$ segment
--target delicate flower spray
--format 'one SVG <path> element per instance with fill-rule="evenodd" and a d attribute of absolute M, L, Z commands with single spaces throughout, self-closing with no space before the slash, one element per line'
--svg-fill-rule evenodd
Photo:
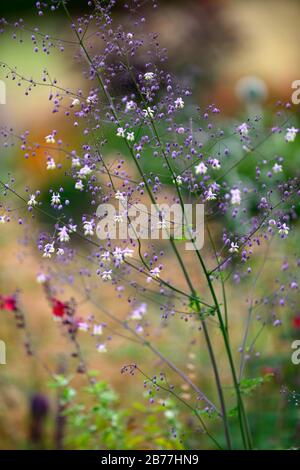
<path fill-rule="evenodd" d="M 66 89 L 46 69 L 42 73 L 42 80 L 26 77 L 10 64 L 1 64 L 5 75 L 25 88 L 25 94 L 30 95 L 38 85 L 48 86 L 53 113 L 63 115 L 66 123 L 81 136 L 82 144 L 77 148 L 65 141 L 60 129 L 50 130 L 43 144 L 32 142 L 29 129 L 20 134 L 9 127 L 0 130 L 4 148 L 18 144 L 27 159 L 31 159 L 38 148 L 45 148 L 45 171 L 61 172 L 60 187 L 54 185 L 46 196 L 41 188 L 25 188 L 23 193 L 16 190 L 13 176 L 1 181 L 1 230 L 5 229 L 6 222 L 23 224 L 26 235 L 36 245 L 42 268 L 36 280 L 43 285 L 53 317 L 66 332 L 75 348 L 79 372 L 87 372 L 80 346 L 81 335 L 90 335 L 96 354 L 109 354 L 113 347 L 112 337 L 117 336 L 149 349 L 158 358 L 162 372 L 151 377 L 147 374 L 140 363 L 124 365 L 122 372 L 142 374 L 150 403 L 173 396 L 191 413 L 203 432 L 217 448 L 253 448 L 253 440 L 244 400 L 246 363 L 255 359 L 257 339 L 266 326 L 279 326 L 282 320 L 282 309 L 288 302 L 286 292 L 290 289 L 292 273 L 287 269 L 279 269 L 274 291 L 259 298 L 254 289 L 261 271 L 255 260 L 256 251 L 273 243 L 286 244 L 295 225 L 300 188 L 298 176 L 288 177 L 284 171 L 284 158 L 264 153 L 266 140 L 279 139 L 288 147 L 298 138 L 298 131 L 286 117 L 287 107 L 279 102 L 272 129 L 265 129 L 258 116 L 223 130 L 220 110 L 213 103 L 204 109 L 191 106 L 191 90 L 182 86 L 168 73 L 166 50 L 158 46 L 157 34 L 145 34 L 143 10 L 135 0 L 122 4 L 129 21 L 119 24 L 114 13 L 116 1 L 87 1 L 85 14 L 77 18 L 72 15 L 72 2 L 60 1 L 36 2 L 39 16 L 56 14 L 62 10 L 72 38 L 55 39 L 37 27 L 33 31 L 21 19 L 12 25 L 1 19 L 0 29 L 3 34 L 13 29 L 13 38 L 32 41 L 34 52 L 41 54 L 65 53 L 69 48 L 76 57 L 78 67 L 82 67 L 86 83 L 82 89 Z M 203 250 L 184 251 L 184 240 L 177 240 L 158 207 L 158 203 L 179 204 L 185 214 L 185 201 L 205 205 L 205 246 Z M 195 346 L 186 361 L 171 359 L 155 344 L 158 326 L 168 326 L 178 321 Z M 232 344 L 230 333 L 235 318 L 226 292 L 237 283 L 252 283 L 253 291 L 247 298 L 246 313 L 243 317 L 240 348 Z M 142 202 L 157 208 L 158 228 L 168 234 L 165 240 L 151 239 L 151 226 L 148 238 L 137 235 L 137 223 L 130 211 Z M 109 228 L 105 240 L 97 238 L 97 225 L 106 220 L 97 216 L 97 206 L 118 203 L 122 210 L 114 219 L 114 230 L 126 220 L 131 231 L 125 239 L 115 237 Z M 203 368 L 196 350 L 197 346 L 207 353 L 216 392 L 211 398 L 202 388 L 199 371 Z M 117 306 L 127 300 L 130 306 L 126 321 L 105 306 L 100 296 L 109 285 Z M 88 196 L 89 206 L 78 214 L 76 203 L 67 197 L 62 179 L 71 183 L 75 190 Z M 99 322 L 92 313 L 87 319 L 80 316 L 82 298 L 107 320 Z M 0 297 L 0 310 L 18 311 L 14 297 Z M 225 378 L 216 353 L 216 344 L 221 344 L 229 368 Z M 210 416 L 215 416 L 223 430 L 221 439 L 215 439 L 210 430 Z M 58 294 L 63 285 L 74 287 L 77 299 L 62 300 Z M 230 408 L 235 410 L 239 436 L 235 442 L 229 416 Z M 41 214 L 48 217 L 50 228 L 39 231 L 34 221 Z M 112 162 L 110 143 L 111 134 L 120 150 L 119 158 Z M 246 180 L 238 171 L 247 158 L 252 166 Z M 16 217 L 15 206 L 27 210 Z M 128 76 L 129 86 L 124 88 L 121 81 Z M 170 385 L 167 378 L 170 374 L 177 385 Z M 177 391 L 180 382 L 188 393 Z M 263 310 L 255 319 L 253 309 Z M 234 390 L 234 397 L 228 395 L 226 389 Z M 224 231 L 213 228 L 217 222 Z M 149 162 L 154 162 L 153 171 L 149 170 Z M 165 336 L 172 345 L 172 334 Z M 180 224 L 186 225 L 185 215 Z"/>

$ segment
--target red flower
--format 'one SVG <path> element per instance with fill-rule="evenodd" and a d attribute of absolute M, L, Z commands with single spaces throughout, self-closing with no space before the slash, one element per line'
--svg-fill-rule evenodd
<path fill-rule="evenodd" d="M 292 323 L 293 328 L 298 329 L 300 329 L 300 315 L 298 315 L 294 317 Z"/>
<path fill-rule="evenodd" d="M 68 306 L 64 303 L 59 300 L 55 299 L 52 299 L 52 312 L 54 316 L 59 317 L 63 317 L 66 312 Z"/>
<path fill-rule="evenodd" d="M 276 375 L 277 370 L 276 369 L 276 368 L 269 366 L 264 366 L 262 369 L 262 374 L 265 375 Z"/>
<path fill-rule="evenodd" d="M 17 305 L 15 297 L 11 296 L 0 296 L 0 310 L 15 311 L 17 310 Z"/>

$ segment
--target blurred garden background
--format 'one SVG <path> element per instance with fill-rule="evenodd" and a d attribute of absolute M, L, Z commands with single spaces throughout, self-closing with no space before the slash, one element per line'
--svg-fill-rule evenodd
<path fill-rule="evenodd" d="M 300 79 L 300 3 L 296 0 L 189 0 L 183 1 L 160 0 L 158 10 L 145 8 L 147 19 L 145 29 L 159 32 L 160 42 L 169 50 L 169 65 L 178 78 L 192 87 L 194 101 L 201 106 L 214 102 L 222 111 L 222 125 L 228 127 L 250 115 L 272 112 L 276 100 L 291 101 L 292 81 Z M 165 409 L 157 404 L 152 409 L 144 399 L 142 378 L 124 376 L 120 372 L 123 365 L 141 360 L 145 371 L 150 375 L 160 367 L 158 359 L 147 350 L 115 337 L 109 354 L 96 355 L 82 335 L 83 349 L 89 364 L 110 387 L 101 409 L 104 433 L 101 438 L 107 445 L 134 448 L 195 448 L 210 447 L 209 440 L 197 433 L 183 411 L 179 419 L 176 408 Z M 70 431 L 62 422 L 59 390 L 49 387 L 49 378 L 41 363 L 25 355 L 23 334 L 15 328 L 15 323 L 9 312 L 0 311 L 0 338 L 7 344 L 7 365 L 0 365 L 0 448 L 18 449 L 42 447 L 51 448 L 83 448 L 89 445 L 79 423 Z M 299 310 L 287 313 L 281 329 L 266 331 L 256 349 L 264 351 L 248 369 L 253 377 L 271 373 L 270 381 L 257 390 L 255 399 L 249 397 L 250 421 L 256 428 L 255 444 L 261 448 L 289 448 L 300 444 L 300 409 L 281 392 L 282 387 L 300 391 L 300 367 L 290 362 L 292 340 L 300 337 L 300 304 Z M 35 347 L 42 362 L 58 373 L 73 374 L 74 364 L 65 358 L 73 351 L 52 321 L 50 308 L 36 279 L 40 269 L 39 259 L 35 251 L 18 243 L 22 231 L 8 225 L 0 226 L 1 267 L 0 272 L 0 294 L 5 295 L 20 290 L 22 303 Z M 79 132 L 65 125 L 64 116 L 53 116 L 47 87 L 35 87 L 28 101 L 23 88 L 1 74 L 0 78 L 6 82 L 6 105 L 0 105 L 0 125 L 11 126 L 19 131 L 29 129 L 33 141 L 43 143 L 45 135 L 56 128 L 75 149 L 81 145 Z M 74 89 L 84 86 L 80 69 L 76 69 L 72 60 L 73 50 L 66 45 L 64 55 L 56 51 L 50 55 L 34 54 L 32 43 L 15 41 L 7 34 L 0 38 L 0 60 L 17 67 L 21 74 L 39 79 L 45 67 L 66 87 Z M 210 391 L 210 372 L 206 355 L 199 352 L 197 339 L 176 319 L 168 329 L 157 315 L 156 342 L 164 352 L 172 355 L 178 365 L 200 383 L 203 389 Z M 3 179 L 11 171 L 20 187 L 29 184 L 47 192 L 57 176 L 44 171 L 45 162 L 42 150 L 26 161 L 17 146 L 6 151 L 1 149 L 0 174 Z M 258 267 L 265 256 L 272 256 L 272 262 L 262 276 L 258 288 L 260 294 L 268 290 L 272 270 L 281 267 L 291 254 L 300 250 L 297 238 L 292 238 L 278 256 L 276 245 L 268 255 L 262 249 L 255 259 Z M 246 307 L 240 293 L 249 289 L 243 282 L 232 286 L 230 296 L 234 343 L 237 351 L 241 340 L 241 326 L 245 319 Z M 2 0 L 0 8 L 0 16 L 13 20 L 22 18 L 33 25 L 36 20 L 35 2 Z M 99 293 L 99 302 L 123 319 L 132 307 L 126 302 L 116 303 L 113 288 L 105 286 Z M 54 36 L 67 38 L 72 33 L 64 30 L 64 18 L 56 14 L 52 23 L 50 14 L 40 19 L 40 28 Z M 285 151 L 288 172 L 292 175 L 299 170 L 300 148 L 299 139 Z M 120 436 L 111 436 L 105 426 L 105 414 L 113 409 L 125 426 Z M 97 314 L 92 303 L 83 303 L 81 315 Z M 271 141 L 262 151 L 280 153 L 283 148 Z M 120 150 L 117 138 L 112 136 L 109 145 L 112 155 Z M 180 438 L 172 436 L 168 430 L 180 421 Z M 71 0 L 73 14 L 81 11 L 81 1 Z M 185 344 L 185 355 L 176 357 L 177 345 Z M 80 292 L 62 291 L 65 297 L 75 295 L 80 303 Z M 293 106 L 292 111 L 299 123 L 300 106 Z M 73 193 L 79 206 L 85 204 L 84 198 Z M 81 393 L 80 399 L 88 405 L 92 398 Z M 183 384 L 181 394 L 188 397 L 190 390 Z M 251 166 L 240 169 L 246 179 Z M 75 376 L 75 384 L 80 384 L 85 379 Z M 215 222 L 215 231 L 223 229 Z M 172 344 L 167 341 L 172 331 Z M 151 172 L 150 160 L 147 169 Z"/>

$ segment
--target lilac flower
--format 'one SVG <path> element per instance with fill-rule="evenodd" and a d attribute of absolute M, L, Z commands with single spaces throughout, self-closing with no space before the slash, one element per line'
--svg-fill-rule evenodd
<path fill-rule="evenodd" d="M 93 236 L 94 234 L 94 220 L 90 220 L 92 221 L 86 221 L 83 223 L 84 235 L 87 236 Z"/>
<path fill-rule="evenodd" d="M 80 104 L 80 100 L 78 98 L 74 98 L 72 101 L 72 106 L 79 106 Z"/>
<path fill-rule="evenodd" d="M 132 320 L 142 320 L 147 311 L 147 305 L 146 303 L 142 303 L 134 309 L 133 310 L 129 318 Z"/>
<path fill-rule="evenodd" d="M 207 201 L 211 201 L 216 199 L 217 195 L 214 191 L 212 187 L 213 186 L 209 186 L 208 190 L 205 193 L 205 200 Z"/>
<path fill-rule="evenodd" d="M 126 112 L 130 111 L 135 110 L 137 105 L 136 104 L 134 101 L 130 100 L 131 101 L 126 102 L 126 106 L 125 110 Z M 121 136 L 124 137 L 124 135 Z"/>
<path fill-rule="evenodd" d="M 232 241 L 230 247 L 229 252 L 232 253 L 237 253 L 239 249 L 239 247 L 237 243 L 233 242 Z"/>
<path fill-rule="evenodd" d="M 50 143 L 52 144 L 56 143 L 56 142 L 55 138 L 53 134 L 49 134 L 51 135 L 47 135 L 45 138 L 46 143 Z"/>
<path fill-rule="evenodd" d="M 31 195 L 27 203 L 28 206 L 35 206 L 39 203 L 36 201 L 36 197 L 35 195 Z"/>
<path fill-rule="evenodd" d="M 78 173 L 78 177 L 80 178 L 84 178 L 92 173 L 92 171 L 90 167 L 86 165 L 83 167 L 82 167 Z"/>
<path fill-rule="evenodd" d="M 55 252 L 54 243 L 53 241 L 52 243 L 48 243 L 44 246 L 44 250 L 43 257 L 47 258 L 51 258 L 52 254 Z"/>
<path fill-rule="evenodd" d="M 80 159 L 77 157 L 73 157 L 72 160 L 72 166 L 73 168 L 78 167 L 80 167 Z"/>
<path fill-rule="evenodd" d="M 4 149 L 18 145 L 27 161 L 44 151 L 48 162 L 41 171 L 61 169 L 60 179 L 50 183 L 49 198 L 44 198 L 43 184 L 33 195 L 31 187 L 25 187 L 19 196 L 13 176 L 7 175 L 7 182 L 0 180 L 2 194 L 0 223 L 15 221 L 24 231 L 24 246 L 32 243 L 37 246 L 41 272 L 37 279 L 51 307 L 55 304 L 55 318 L 59 318 L 63 334 L 72 341 L 73 360 L 78 360 L 78 372 L 88 371 L 81 362 L 79 331 L 89 331 L 88 339 L 96 351 L 108 353 L 107 342 L 117 336 L 149 350 L 158 360 L 154 363 L 170 371 L 174 386 L 163 380 L 165 392 L 175 400 L 178 379 L 182 406 L 185 400 L 194 420 L 203 413 L 216 415 L 224 431 L 224 441 L 228 449 L 239 425 L 241 437 L 232 446 L 252 447 L 241 387 L 248 365 L 257 360 L 255 341 L 265 325 L 279 326 L 283 313 L 295 310 L 300 261 L 287 259 L 284 245 L 289 243 L 298 214 L 299 177 L 283 171 L 284 156 L 277 155 L 277 134 L 283 133 L 287 142 L 295 141 L 298 131 L 294 126 L 285 130 L 288 105 L 279 103 L 273 118 L 250 117 L 237 126 L 224 119 L 216 104 L 193 106 L 191 90 L 168 71 L 167 55 L 156 34 L 147 32 L 138 2 L 124 2 L 115 13 L 115 0 L 104 2 L 89 2 L 89 13 L 72 20 L 70 27 L 73 37 L 66 42 L 76 57 L 76 66 L 82 67 L 83 90 L 63 87 L 46 69 L 42 73 L 43 85 L 49 88 L 49 99 L 54 117 L 60 113 L 63 130 L 76 130 L 76 139 L 58 138 L 60 130 L 53 130 L 42 143 L 34 142 L 31 129 L 17 132 L 9 128 L 0 130 Z M 169 222 L 162 204 L 183 206 L 183 216 L 187 215 L 185 204 L 200 205 L 204 212 L 205 247 L 200 249 L 193 239 L 188 245 L 195 251 L 184 250 L 185 234 L 163 240 L 146 238 L 142 231 L 134 238 L 133 233 L 142 224 L 134 209 L 144 215 L 150 226 L 165 230 Z M 194 347 L 206 348 L 213 378 L 218 396 L 215 404 L 199 389 L 201 368 L 198 356 L 190 351 Z M 243 314 L 234 319 L 234 329 L 242 338 L 241 354 L 236 363 L 234 342 L 228 342 L 232 323 L 231 291 L 236 293 L 236 283 L 241 285 L 239 301 Z M 133 230 L 116 238 L 109 226 L 110 217 L 98 220 L 107 224 L 104 238 L 99 238 L 97 207 L 108 204 L 119 207 L 111 218 L 113 228 L 120 232 L 125 221 Z M 46 35 L 38 28 L 29 32 L 29 39 L 37 51 L 63 50 L 63 42 Z M 3 66 L 5 73 L 29 92 L 39 84 L 14 68 Z M 276 244 L 272 269 L 274 281 L 266 276 L 257 259 L 263 256 L 271 242 Z M 195 237 L 203 221 L 189 223 L 182 218 L 178 225 Z M 56 300 L 57 292 L 68 292 L 72 287 L 75 296 L 67 303 Z M 93 336 L 103 335 L 106 323 L 99 323 L 105 315 L 109 334 L 103 343 L 95 345 Z M 238 417 L 231 437 L 231 422 L 227 419 L 229 406 L 235 407 Z M 76 313 L 86 302 L 94 310 L 85 321 Z M 157 395 L 163 392 L 159 388 L 160 374 L 146 381 Z M 12 28 L 25 37 L 28 31 L 20 20 Z M 135 364 L 127 367 L 130 374 L 146 374 Z M 39 222 L 41 210 L 39 201 L 43 201 L 43 217 L 48 217 L 48 225 Z M 172 335 L 178 326 L 183 339 L 180 345 Z M 119 24 L 120 9 L 126 10 L 126 24 Z M 67 197 L 69 186 L 81 192 Z M 50 1 L 49 10 L 55 12 L 59 4 Z M 116 302 L 110 308 L 105 304 L 108 296 Z M 224 391 L 231 387 L 235 395 L 228 398 Z M 221 374 L 224 360 L 230 374 Z M 273 148 L 260 147 L 268 138 Z M 45 5 L 39 2 L 38 11 L 46 12 Z M 68 10 L 68 2 L 59 2 L 64 10 Z M 0 30 L 8 26 L 0 19 Z M 157 218 L 154 223 L 151 216 L 153 208 Z M 269 264 L 270 253 L 262 264 Z M 56 144 L 48 154 L 50 144 Z M 247 176 L 243 164 L 247 161 Z"/>
<path fill-rule="evenodd" d="M 176 99 L 174 103 L 176 109 L 183 109 L 184 107 L 184 102 L 182 98 L 180 97 Z"/>
<path fill-rule="evenodd" d="M 98 336 L 99 336 L 103 334 L 103 328 L 101 324 L 97 325 L 95 324 L 93 327 L 93 335 Z"/>
<path fill-rule="evenodd" d="M 142 111 L 145 118 L 146 117 L 153 118 L 154 116 L 154 110 L 150 107 L 148 107 Z M 128 140 L 128 135 L 127 138 Z"/>
<path fill-rule="evenodd" d="M 292 142 L 294 141 L 296 137 L 298 132 L 299 132 L 299 129 L 294 127 L 290 127 L 292 128 L 287 128 L 286 132 L 285 139 L 287 142 Z"/>
<path fill-rule="evenodd" d="M 47 162 L 47 170 L 52 170 L 56 169 L 56 164 L 54 159 L 52 158 L 50 158 Z"/>
<path fill-rule="evenodd" d="M 202 174 L 202 175 L 207 173 L 207 166 L 202 162 L 200 162 L 195 168 L 196 175 L 197 174 Z"/>
<path fill-rule="evenodd" d="M 104 344 L 99 344 L 97 347 L 97 351 L 101 353 L 106 353 L 108 351 L 106 345 Z"/>
<path fill-rule="evenodd" d="M 117 134 L 115 134 L 119 137 L 125 138 L 125 130 L 121 127 L 120 126 L 117 130 Z"/>
<path fill-rule="evenodd" d="M 112 278 L 112 270 L 106 270 L 102 272 L 101 273 L 101 277 L 102 281 L 110 281 Z"/>
<path fill-rule="evenodd" d="M 278 232 L 281 236 L 285 237 L 289 234 L 290 228 L 286 225 L 288 224 L 284 223 L 280 225 Z"/>
<path fill-rule="evenodd" d="M 245 123 L 241 123 L 243 124 L 239 125 L 237 129 L 238 131 L 243 137 L 247 137 L 249 133 L 249 129 L 247 124 Z"/>
<path fill-rule="evenodd" d="M 241 201 L 241 193 L 239 189 L 232 189 L 230 190 L 231 196 L 231 204 L 236 205 L 240 205 Z"/>
<path fill-rule="evenodd" d="M 59 233 L 58 237 L 60 242 L 64 243 L 65 242 L 69 242 L 70 238 L 67 227 L 63 226 L 64 227 L 59 228 Z"/>
<path fill-rule="evenodd" d="M 51 197 L 51 205 L 59 205 L 61 202 L 60 194 L 58 193 L 53 193 Z"/>
<path fill-rule="evenodd" d="M 82 180 L 77 180 L 75 184 L 75 189 L 82 191 L 84 188 L 84 186 Z"/>
<path fill-rule="evenodd" d="M 144 77 L 146 81 L 152 81 L 154 78 L 154 73 L 152 72 L 148 72 L 144 74 Z"/>
<path fill-rule="evenodd" d="M 122 201 L 126 200 L 125 199 L 124 195 L 118 190 L 115 194 L 115 199 Z"/>
<path fill-rule="evenodd" d="M 282 172 L 282 165 L 280 165 L 276 163 L 275 164 L 272 169 L 274 169 L 272 170 L 276 173 Z"/>
<path fill-rule="evenodd" d="M 132 140 L 133 142 L 135 138 L 134 136 L 134 132 L 130 131 L 132 132 L 127 132 L 126 137 L 127 140 L 132 142 Z"/>
<path fill-rule="evenodd" d="M 77 323 L 77 327 L 79 331 L 87 332 L 89 330 L 90 326 L 87 322 L 80 321 Z"/>

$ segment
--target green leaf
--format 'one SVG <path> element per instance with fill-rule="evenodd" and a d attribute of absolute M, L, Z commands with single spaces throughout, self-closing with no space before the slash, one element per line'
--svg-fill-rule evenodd
<path fill-rule="evenodd" d="M 273 376 L 273 374 L 266 374 L 265 376 L 252 378 L 242 380 L 240 383 L 240 391 L 246 395 L 250 395 L 259 387 L 265 383 L 270 381 Z"/>

